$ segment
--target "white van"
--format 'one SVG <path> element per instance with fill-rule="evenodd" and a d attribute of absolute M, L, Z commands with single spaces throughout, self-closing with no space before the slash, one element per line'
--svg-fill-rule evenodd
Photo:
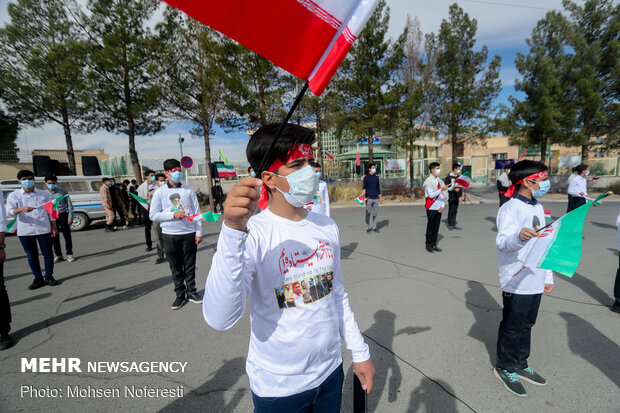
<path fill-rule="evenodd" d="M 105 212 L 102 206 L 99 190 L 102 184 L 102 180 L 105 176 L 58 176 L 57 186 L 68 191 L 72 202 L 74 206 L 74 218 L 71 228 L 74 231 L 79 231 L 84 229 L 94 220 L 105 218 Z M 8 194 L 21 187 L 18 180 L 4 180 L 0 181 L 0 188 L 6 201 Z M 35 177 L 35 188 L 47 190 L 45 184 L 44 177 Z"/>

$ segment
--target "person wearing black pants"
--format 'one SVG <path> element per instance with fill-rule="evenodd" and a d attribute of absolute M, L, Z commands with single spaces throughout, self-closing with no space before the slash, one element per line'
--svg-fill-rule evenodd
<path fill-rule="evenodd" d="M 50 196 L 52 200 L 60 199 L 57 202 L 57 210 L 59 215 L 56 221 L 58 232 L 62 234 L 65 240 L 65 245 L 68 262 L 74 262 L 73 247 L 70 227 L 73 221 L 74 215 L 74 208 L 70 196 L 66 190 L 57 186 L 58 179 L 54 174 L 45 176 L 46 187 L 50 192 Z M 60 240 L 60 235 L 51 239 L 55 255 L 54 263 L 63 262 L 63 258 Z"/>
<path fill-rule="evenodd" d="M 440 164 L 436 162 L 432 162 L 429 166 L 430 176 L 423 182 L 426 198 L 425 206 L 427 214 L 426 243 L 426 250 L 431 253 L 436 252 L 441 252 L 441 249 L 437 247 L 438 232 L 441 220 L 441 214 L 444 208 L 447 197 L 444 193 L 450 186 L 445 184 L 439 177 L 440 173 Z"/>
<path fill-rule="evenodd" d="M 170 267 L 174 284 L 174 290 L 177 297 L 183 297 L 196 292 L 195 273 L 195 266 L 197 251 L 197 246 L 194 233 L 179 235 L 162 234 L 164 248 Z"/>
<path fill-rule="evenodd" d="M 442 213 L 437 210 L 426 210 L 427 216 L 426 241 L 427 251 L 430 247 L 431 250 L 429 252 L 440 249 L 436 247 L 441 220 Z"/>
<path fill-rule="evenodd" d="M 12 340 L 9 334 L 11 328 L 10 323 L 12 322 L 9 299 L 4 282 L 3 270 L 4 262 L 6 257 L 5 248 L 5 236 L 7 223 L 4 199 L 0 190 L 0 350 L 4 350 L 10 348 L 13 344 Z"/>
<path fill-rule="evenodd" d="M 460 186 L 456 186 L 448 191 L 449 195 L 448 203 L 449 207 L 448 216 L 448 229 L 451 231 L 456 228 L 456 218 L 458 210 L 460 198 L 462 195 L 462 190 Z M 445 180 L 446 185 L 451 185 L 454 180 L 459 176 L 461 169 L 460 164 L 456 163 L 452 165 L 452 170 Z"/>

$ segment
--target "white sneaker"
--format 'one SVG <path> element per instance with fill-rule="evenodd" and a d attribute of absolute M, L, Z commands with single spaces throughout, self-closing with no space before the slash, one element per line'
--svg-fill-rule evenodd
<path fill-rule="evenodd" d="M 72 255 L 67 255 L 67 261 L 70 262 L 74 262 L 76 260 L 74 256 Z"/>
<path fill-rule="evenodd" d="M 61 256 L 55 256 L 54 261 L 54 263 L 59 263 L 64 261 L 63 257 Z"/>
<path fill-rule="evenodd" d="M 122 227 L 119 229 L 126 230 L 127 228 L 127 226 L 126 225 Z"/>

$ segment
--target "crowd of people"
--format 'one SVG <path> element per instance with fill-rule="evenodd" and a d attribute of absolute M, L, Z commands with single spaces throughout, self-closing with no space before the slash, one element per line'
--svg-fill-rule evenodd
<path fill-rule="evenodd" d="M 272 145 L 281 124 L 260 127 L 251 137 L 246 150 L 249 163 L 248 178 L 240 179 L 225 197 L 221 187 L 211 193 L 216 207 L 225 215 L 205 286 L 204 299 L 198 293 L 195 279 L 197 249 L 202 240 L 201 210 L 193 187 L 183 184 L 181 162 L 170 158 L 163 163 L 163 173 L 146 170 L 142 184 L 127 180 L 118 186 L 114 178 L 103 178 L 100 193 L 106 216 L 106 233 L 131 226 L 129 210 L 135 223 L 143 224 L 147 252 L 153 250 L 153 237 L 157 248 L 157 264 L 168 262 L 174 286 L 173 311 L 189 302 L 201 304 L 205 321 L 216 330 L 229 329 L 242 317 L 249 299 L 251 334 L 246 366 L 256 412 L 311 410 L 325 412 L 339 412 L 344 378 L 341 339 L 352 355 L 353 369 L 365 391 L 371 393 L 375 371 L 369 349 L 357 325 L 344 288 L 340 258 L 340 230 L 330 216 L 330 202 L 326 184 L 321 178 L 321 165 L 313 161 L 314 131 L 299 125 L 287 124 L 276 143 Z M 552 271 L 523 266 L 518 256 L 529 240 L 538 235 L 532 222 L 545 222 L 545 213 L 539 201 L 551 188 L 546 164 L 525 160 L 505 168 L 497 183 L 500 207 L 497 216 L 498 281 L 502 290 L 502 319 L 498 327 L 496 361 L 493 372 L 507 390 L 520 397 L 527 396 L 523 381 L 542 387 L 548 382 L 528 364 L 532 331 L 543 294 L 554 291 Z M 7 218 L 17 217 L 17 232 L 35 279 L 28 289 L 58 285 L 53 275 L 55 262 L 63 261 L 59 233 L 64 234 L 66 261 L 75 262 L 70 227 L 75 213 L 68 193 L 57 186 L 58 177 L 45 177 L 46 190 L 36 189 L 32 171 L 20 171 L 17 177 L 22 187 L 9 195 L 6 204 L 0 201 L 0 261 L 4 260 L 4 235 Z M 448 230 L 457 229 L 458 208 L 465 188 L 459 182 L 463 166 L 456 162 L 443 180 L 440 163 L 432 162 L 424 185 L 427 222 L 424 246 L 429 253 L 442 252 L 437 243 L 442 213 L 448 206 Z M 379 206 L 383 201 L 376 163 L 371 163 L 363 182 L 366 232 L 376 231 Z M 578 165 L 568 187 L 569 211 L 586 203 L 588 166 Z M 10 347 L 10 304 L 2 278 L 0 301 L 2 349 Z M 614 312 L 620 310 L 620 266 L 616 279 Z M 55 199 L 55 214 L 41 207 Z M 40 265 L 38 247 L 44 258 L 44 273 Z"/>

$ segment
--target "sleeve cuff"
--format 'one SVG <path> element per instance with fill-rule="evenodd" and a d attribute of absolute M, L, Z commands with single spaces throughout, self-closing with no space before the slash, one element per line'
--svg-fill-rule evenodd
<path fill-rule="evenodd" d="M 553 285 L 554 283 L 553 277 L 553 273 L 551 270 L 547 270 L 546 272 L 545 279 L 545 284 L 549 284 Z"/>
<path fill-rule="evenodd" d="M 364 349 L 359 351 L 352 351 L 352 361 L 355 363 L 359 363 L 364 362 L 370 359 L 370 354 L 368 345 L 364 342 Z"/>

